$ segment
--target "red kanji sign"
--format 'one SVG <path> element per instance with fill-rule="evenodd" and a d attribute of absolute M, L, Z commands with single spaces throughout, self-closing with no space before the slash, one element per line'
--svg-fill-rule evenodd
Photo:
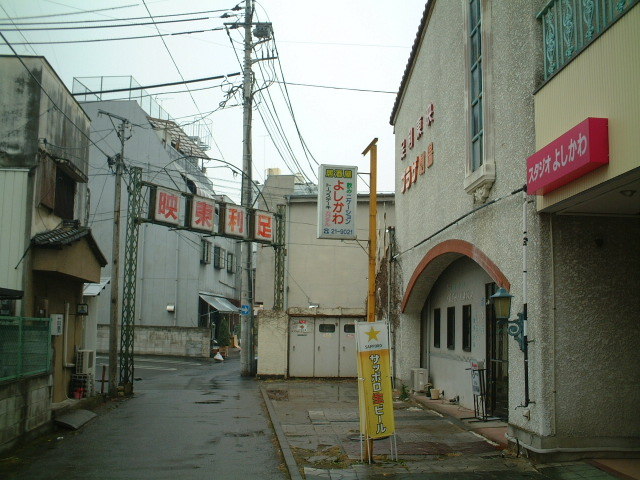
<path fill-rule="evenodd" d="M 192 202 L 190 227 L 193 229 L 209 232 L 216 232 L 217 230 L 215 210 L 215 203 L 213 200 L 201 197 L 194 196 Z"/>
<path fill-rule="evenodd" d="M 227 204 L 225 207 L 224 230 L 223 234 L 243 238 L 248 238 L 247 219 L 247 209 L 236 205 Z"/>
<path fill-rule="evenodd" d="M 273 213 L 256 210 L 254 214 L 254 237 L 255 241 L 272 243 L 274 241 L 275 227 L 275 217 Z"/>
<path fill-rule="evenodd" d="M 158 221 L 171 224 L 178 225 L 180 221 L 181 205 L 181 193 L 177 191 L 167 189 L 158 187 L 156 191 L 156 198 L 153 218 Z"/>

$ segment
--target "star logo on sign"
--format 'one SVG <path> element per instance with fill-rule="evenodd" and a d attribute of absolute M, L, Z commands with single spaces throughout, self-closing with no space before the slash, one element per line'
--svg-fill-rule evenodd
<path fill-rule="evenodd" d="M 374 340 L 378 340 L 378 335 L 380 332 L 371 327 L 371 329 L 370 330 L 365 332 L 368 336 L 370 338 L 367 340 L 371 341 Z"/>

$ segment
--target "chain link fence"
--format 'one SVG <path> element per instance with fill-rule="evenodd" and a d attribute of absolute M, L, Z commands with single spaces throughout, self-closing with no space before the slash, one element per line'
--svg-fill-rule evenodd
<path fill-rule="evenodd" d="M 50 318 L 0 317 L 0 381 L 4 381 L 49 372 L 51 363 L 51 349 Z"/>

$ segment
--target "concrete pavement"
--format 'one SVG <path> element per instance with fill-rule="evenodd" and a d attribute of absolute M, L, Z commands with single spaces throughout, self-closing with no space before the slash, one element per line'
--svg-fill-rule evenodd
<path fill-rule="evenodd" d="M 364 464 L 360 461 L 361 455 L 359 435 L 357 386 L 355 380 L 265 380 L 262 384 L 262 392 L 292 479 L 399 479 L 460 480 L 503 479 L 507 480 L 534 479 L 577 479 L 608 480 L 627 477 L 612 475 L 586 462 L 578 462 L 535 467 L 526 460 L 510 454 L 504 450 L 506 425 L 501 422 L 474 422 L 464 417 L 472 417 L 472 412 L 445 401 L 436 401 L 419 397 L 407 402 L 397 400 L 394 404 L 399 461 L 390 460 L 390 444 L 388 439 L 374 442 L 374 464 Z"/>

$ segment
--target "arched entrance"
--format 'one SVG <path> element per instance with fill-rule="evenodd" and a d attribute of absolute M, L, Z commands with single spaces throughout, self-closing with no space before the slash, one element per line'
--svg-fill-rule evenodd
<path fill-rule="evenodd" d="M 498 267 L 481 251 L 470 243 L 460 240 L 448 240 L 432 248 L 416 267 L 407 287 L 402 303 L 402 312 L 419 314 L 421 319 L 421 366 L 428 369 L 435 388 L 444 390 L 446 398 L 459 397 L 460 404 L 469 408 L 473 408 L 473 394 L 469 369 L 472 363 L 481 362 L 486 370 L 485 408 L 490 416 L 506 417 L 508 412 L 508 375 L 507 336 L 504 329 L 497 329 L 493 312 L 488 300 L 498 286 L 510 287 L 508 280 Z"/>

